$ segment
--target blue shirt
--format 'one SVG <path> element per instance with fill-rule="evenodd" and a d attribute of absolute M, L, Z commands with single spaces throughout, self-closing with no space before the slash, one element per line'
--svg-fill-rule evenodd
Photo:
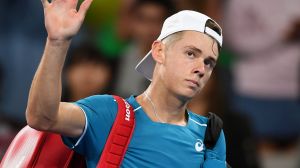
<path fill-rule="evenodd" d="M 136 123 L 134 132 L 123 161 L 121 165 L 122 168 L 162 168 L 166 167 L 179 168 L 197 168 L 201 167 L 218 168 L 225 168 L 226 162 L 225 163 L 226 153 L 225 140 L 223 130 L 221 133 L 216 145 L 212 150 L 206 149 L 203 143 L 206 128 L 207 118 L 188 111 L 188 121 L 186 126 L 180 126 L 171 124 L 154 122 L 150 119 L 137 102 L 133 96 L 126 100 L 134 107 Z M 85 130 L 79 138 L 73 138 L 63 137 L 64 143 L 69 147 L 86 157 L 87 166 L 91 168 L 96 166 L 98 162 L 111 128 L 114 122 L 117 112 L 117 103 L 111 95 L 96 95 L 80 100 L 76 104 L 84 111 L 86 118 L 86 123 Z"/>

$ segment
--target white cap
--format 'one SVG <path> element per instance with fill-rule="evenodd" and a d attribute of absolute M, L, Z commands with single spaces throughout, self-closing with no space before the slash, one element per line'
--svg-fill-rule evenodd
<path fill-rule="evenodd" d="M 220 46 L 222 46 L 222 42 L 223 38 L 222 33 L 221 31 L 221 35 L 210 28 L 205 26 L 207 21 L 210 20 L 216 23 L 217 24 L 214 20 L 207 16 L 201 13 L 195 11 L 187 10 L 183 10 L 169 17 L 165 20 L 162 28 L 161 33 L 157 40 L 161 40 L 174 33 L 187 30 L 197 31 L 203 33 L 210 35 L 213 38 L 217 41 Z M 153 72 L 155 65 L 155 61 L 154 61 L 150 50 L 143 59 L 139 62 L 135 68 L 136 70 L 137 71 L 144 75 L 147 79 L 151 81 L 152 79 Z"/>

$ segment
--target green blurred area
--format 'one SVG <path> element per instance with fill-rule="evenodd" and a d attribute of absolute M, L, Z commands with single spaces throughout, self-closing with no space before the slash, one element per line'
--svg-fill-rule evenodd
<path fill-rule="evenodd" d="M 86 16 L 85 25 L 91 30 L 95 32 L 92 40 L 97 48 L 105 54 L 105 56 L 111 59 L 115 59 L 119 57 L 121 52 L 126 48 L 127 41 L 123 41 L 118 37 L 117 28 L 117 20 L 119 16 L 119 12 L 121 7 L 121 0 L 95 0 L 91 6 Z"/>
<path fill-rule="evenodd" d="M 106 54 L 106 56 L 110 59 L 115 59 L 119 57 L 120 57 L 120 53 L 122 53 L 127 46 L 128 42 L 119 38 L 116 32 L 117 32 L 116 24 L 114 21 L 103 26 L 100 32 L 97 33 L 95 39 L 96 47 Z"/>
<path fill-rule="evenodd" d="M 218 59 L 218 65 L 224 68 L 230 68 L 235 59 L 234 54 L 233 52 L 226 48 L 222 48 L 220 55 Z"/>
<path fill-rule="evenodd" d="M 119 0 L 94 0 L 86 16 L 86 17 L 85 21 L 87 25 L 98 28 L 99 27 L 103 24 L 107 24 L 111 22 L 112 20 L 116 20 L 120 7 L 121 1 Z M 79 0 L 82 1 L 84 0 Z"/>

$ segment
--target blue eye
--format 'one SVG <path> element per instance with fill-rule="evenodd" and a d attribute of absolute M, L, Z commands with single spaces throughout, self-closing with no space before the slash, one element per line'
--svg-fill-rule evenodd
<path fill-rule="evenodd" d="M 186 54 L 190 57 L 195 57 L 195 55 L 193 51 L 187 51 Z"/>
<path fill-rule="evenodd" d="M 210 59 L 205 59 L 204 62 L 204 64 L 210 68 L 211 69 L 212 69 L 216 66 L 216 62 L 214 60 Z"/>

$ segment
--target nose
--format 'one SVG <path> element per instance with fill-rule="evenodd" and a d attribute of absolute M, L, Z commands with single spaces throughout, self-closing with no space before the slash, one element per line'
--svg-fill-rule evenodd
<path fill-rule="evenodd" d="M 201 78 L 204 76 L 205 72 L 205 66 L 203 61 L 202 60 L 200 64 L 199 62 L 193 70 L 193 73 L 197 75 Z"/>

